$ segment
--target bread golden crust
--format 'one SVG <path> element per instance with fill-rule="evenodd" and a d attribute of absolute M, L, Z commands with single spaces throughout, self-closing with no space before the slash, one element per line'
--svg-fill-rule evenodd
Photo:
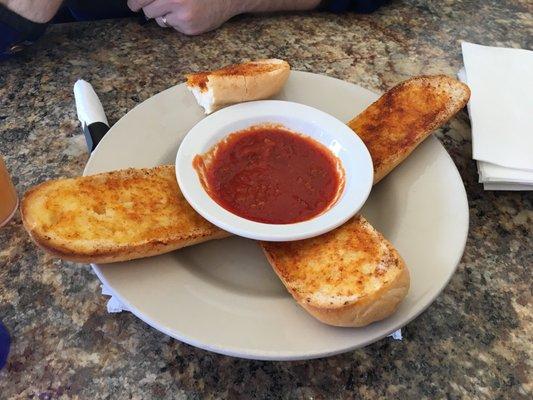
<path fill-rule="evenodd" d="M 386 284 L 380 289 L 374 293 L 368 295 L 356 303 L 352 303 L 337 307 L 322 307 L 299 302 L 307 311 L 317 319 L 322 322 L 329 325 L 343 327 L 361 327 L 366 326 L 374 322 L 382 320 L 388 317 L 394 313 L 407 294 L 410 286 L 410 278 L 408 270 L 405 266 L 397 276 L 396 279 Z"/>
<path fill-rule="evenodd" d="M 24 226 L 36 243 L 50 253 L 64 259 L 78 262 L 107 263 L 157 255 L 190 245 L 213 239 L 225 237 L 230 235 L 211 224 L 196 213 L 184 199 L 177 184 L 173 166 L 164 166 L 148 169 L 130 169 L 72 179 L 64 179 L 48 181 L 29 190 L 22 200 L 20 207 Z"/>
<path fill-rule="evenodd" d="M 226 105 L 242 102 L 268 98 L 280 91 L 288 78 L 290 71 L 290 66 L 286 61 L 275 59 L 266 59 L 247 62 L 241 64 L 231 65 L 218 70 L 197 73 L 187 75 L 187 88 L 192 91 L 200 105 L 204 107 L 207 114 Z"/>
<path fill-rule="evenodd" d="M 340 227 L 319 237 L 293 242 L 262 242 L 261 246 L 275 271 L 297 302 L 316 318 L 325 323 L 336 326 L 353 327 L 364 326 L 387 317 L 394 312 L 407 293 L 409 286 L 409 273 L 403 260 L 394 247 L 361 216 L 356 216 Z"/>
<path fill-rule="evenodd" d="M 280 69 L 290 68 L 288 64 L 284 61 L 275 59 L 264 59 L 226 66 L 220 69 L 211 71 L 205 71 L 197 73 L 187 74 L 186 77 L 188 86 L 197 86 L 203 91 L 208 90 L 207 85 L 210 79 L 215 79 L 218 77 L 235 77 L 252 76 L 267 73 Z"/>
<path fill-rule="evenodd" d="M 348 124 L 364 142 L 371 154 L 374 166 L 374 183 L 378 182 L 407 157 L 429 134 L 447 121 L 465 106 L 470 96 L 470 90 L 465 84 L 444 75 L 416 77 L 403 82 L 388 91 L 360 114 L 351 120 Z"/>

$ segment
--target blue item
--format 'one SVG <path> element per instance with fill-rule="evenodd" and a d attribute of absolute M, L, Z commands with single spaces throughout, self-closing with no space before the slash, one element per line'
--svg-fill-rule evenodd
<path fill-rule="evenodd" d="M 327 2 L 325 7 L 328 11 L 337 12 L 342 12 L 351 11 L 359 13 L 370 13 L 374 11 L 382 5 L 389 0 L 332 0 Z"/>
<path fill-rule="evenodd" d="M 5 365 L 6 364 L 10 348 L 10 345 L 11 341 L 10 336 L 7 330 L 4 325 L 0 321 L 0 369 L 2 369 Z"/>

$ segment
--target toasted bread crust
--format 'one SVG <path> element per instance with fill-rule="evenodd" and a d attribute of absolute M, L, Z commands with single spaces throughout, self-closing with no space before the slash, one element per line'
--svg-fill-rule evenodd
<path fill-rule="evenodd" d="M 408 270 L 404 263 L 402 269 L 395 279 L 387 283 L 379 290 L 372 294 L 367 295 L 357 303 L 349 304 L 338 307 L 322 307 L 298 301 L 299 304 L 318 320 L 329 325 L 343 327 L 362 327 L 387 318 L 395 312 L 407 294 L 410 286 L 410 278 Z"/>
<path fill-rule="evenodd" d="M 225 238 L 231 235 L 224 231 L 213 234 L 198 236 L 188 239 L 181 239 L 173 243 L 161 242 L 155 239 L 142 244 L 135 244 L 125 247 L 109 248 L 97 249 L 83 253 L 74 251 L 67 246 L 55 243 L 48 237 L 36 231 L 27 230 L 30 236 L 37 245 L 48 253 L 56 257 L 69 261 L 80 263 L 92 263 L 101 264 L 132 260 L 164 254 L 178 249 L 212 240 Z"/>
<path fill-rule="evenodd" d="M 396 167 L 400 163 L 434 130 L 443 124 L 465 106 L 470 96 L 470 90 L 465 84 L 444 75 L 416 77 L 403 82 L 388 91 L 360 114 L 351 120 L 348 124 L 361 138 L 369 150 L 374 164 L 374 183 L 378 182 Z"/>
<path fill-rule="evenodd" d="M 236 76 L 240 77 L 245 76 L 251 76 L 271 72 L 277 69 L 288 67 L 288 63 L 284 61 L 275 59 L 268 59 L 266 60 L 261 60 L 246 62 L 245 63 L 229 65 L 217 70 L 188 74 L 186 76 L 188 86 L 197 86 L 203 91 L 207 90 L 207 84 L 210 78 L 212 79 L 216 77 L 227 77 Z"/>
<path fill-rule="evenodd" d="M 190 245 L 228 236 L 227 232 L 221 230 L 197 215 L 182 196 L 176 181 L 173 166 L 164 166 L 150 169 L 129 169 L 79 178 L 48 181 L 31 189 L 25 194 L 20 207 L 23 223 L 33 240 L 46 251 L 61 258 L 77 262 L 94 263 L 107 263 L 157 255 Z"/>
<path fill-rule="evenodd" d="M 335 326 L 354 327 L 364 326 L 387 317 L 394 312 L 407 293 L 409 286 L 409 273 L 403 260 L 394 247 L 361 216 L 356 216 L 342 226 L 319 237 L 295 242 L 262 242 L 261 246 L 273 268 L 295 300 L 312 315 L 324 323 Z"/>
<path fill-rule="evenodd" d="M 290 71 L 290 66 L 286 61 L 275 59 L 266 59 L 247 62 L 241 64 L 231 65 L 218 70 L 186 75 L 188 89 L 192 91 L 199 103 L 206 109 L 207 114 L 226 105 L 242 102 L 268 98 L 280 91 L 288 78 Z"/>

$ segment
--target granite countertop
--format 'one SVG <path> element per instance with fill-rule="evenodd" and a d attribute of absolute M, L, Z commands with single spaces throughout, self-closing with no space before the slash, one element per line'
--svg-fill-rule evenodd
<path fill-rule="evenodd" d="M 386 338 L 367 347 L 329 358 L 294 362 L 263 362 L 238 359 L 210 353 L 181 343 L 153 329 L 129 313 L 109 315 L 106 310 L 106 297 L 100 295 L 99 282 L 90 267 L 52 259 L 34 246 L 23 229 L 19 214 L 0 232 L 0 318 L 15 337 L 7 366 L 0 373 L 0 398 L 129 398 L 138 399 L 153 398 L 287 398 L 308 399 L 438 398 L 531 399 L 531 373 L 533 321 L 531 287 L 532 247 L 532 195 L 524 192 L 483 192 L 471 154 L 470 126 L 464 110 L 437 134 L 457 164 L 466 187 L 470 206 L 470 230 L 464 255 L 453 279 L 435 302 L 420 316 L 405 327 L 403 342 Z M 75 113 L 71 86 L 79 76 L 93 82 L 112 124 L 138 103 L 182 80 L 185 73 L 250 58 L 277 57 L 288 60 L 295 69 L 329 75 L 381 91 L 403 79 L 425 73 L 455 74 L 462 64 L 459 40 L 484 44 L 531 48 L 531 5 L 527 0 L 431 1 L 393 1 L 373 15 L 338 15 L 323 13 L 237 17 L 215 32 L 192 38 L 150 24 L 141 27 L 134 19 L 57 25 L 49 29 L 41 41 L 15 59 L 0 63 L 0 151 L 13 175 L 18 192 L 49 178 L 80 175 L 88 157 Z"/>

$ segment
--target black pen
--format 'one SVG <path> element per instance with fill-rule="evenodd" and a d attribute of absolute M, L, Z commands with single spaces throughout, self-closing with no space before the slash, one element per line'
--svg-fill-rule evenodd
<path fill-rule="evenodd" d="M 104 111 L 101 103 L 92 86 L 87 82 L 83 80 L 77 80 L 74 86 L 74 94 L 78 119 L 80 120 L 87 144 L 89 152 L 92 152 L 110 128 Z"/>

